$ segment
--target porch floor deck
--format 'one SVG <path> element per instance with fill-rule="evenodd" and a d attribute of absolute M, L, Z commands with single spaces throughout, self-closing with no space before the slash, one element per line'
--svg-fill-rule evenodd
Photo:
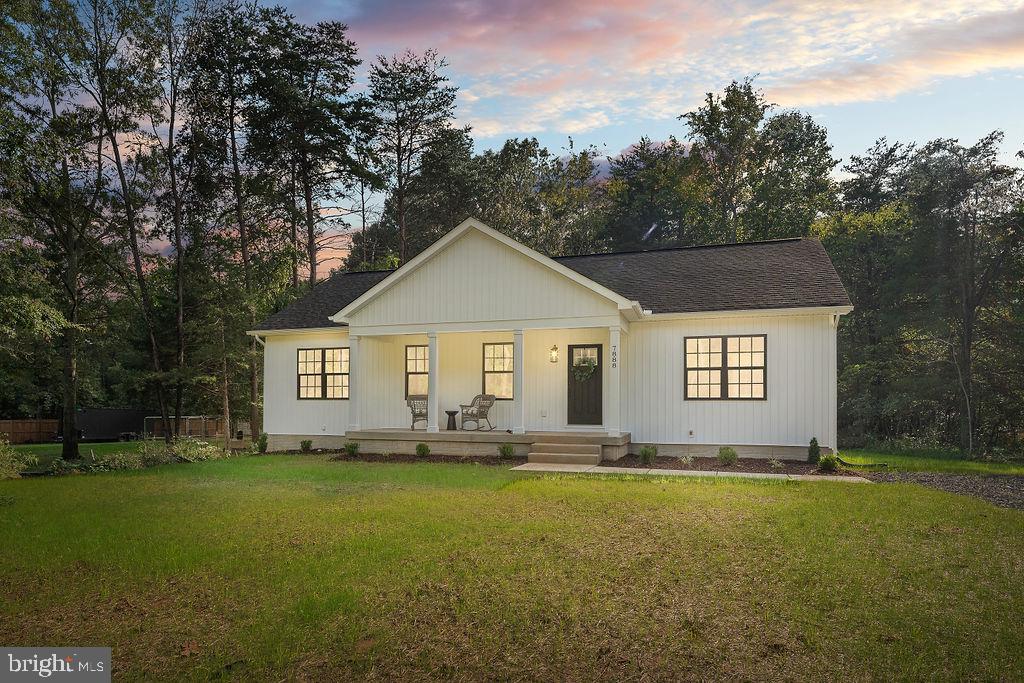
<path fill-rule="evenodd" d="M 436 433 L 429 433 L 423 430 L 395 429 L 382 428 L 348 431 L 344 438 L 361 443 L 362 452 L 406 454 L 416 452 L 417 444 L 426 443 L 433 453 L 462 456 L 496 453 L 500 444 L 511 444 L 514 455 L 525 456 L 533 453 L 535 444 L 547 451 L 558 453 L 566 452 L 576 454 L 573 458 L 583 458 L 579 447 L 591 447 L 592 456 L 607 460 L 615 460 L 626 454 L 631 439 L 628 432 L 613 437 L 602 431 L 528 431 L 523 434 L 513 434 L 506 430 L 480 431 L 443 430 Z"/>
<path fill-rule="evenodd" d="M 522 444 L 567 442 L 608 446 L 627 445 L 630 441 L 630 434 L 626 431 L 617 436 L 609 436 L 606 432 L 594 430 L 564 431 L 528 431 L 523 434 L 514 434 L 509 431 L 498 429 L 492 431 L 444 430 L 434 433 L 419 429 L 415 430 L 396 428 L 359 429 L 345 433 L 346 438 L 353 440 L 381 440 L 423 442 L 504 443 Z"/>

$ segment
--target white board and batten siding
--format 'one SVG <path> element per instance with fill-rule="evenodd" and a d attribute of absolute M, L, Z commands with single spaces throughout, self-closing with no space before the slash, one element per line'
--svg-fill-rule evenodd
<path fill-rule="evenodd" d="M 273 435 L 316 437 L 339 444 L 351 422 L 350 410 L 361 429 L 410 427 L 405 398 L 405 345 L 427 343 L 427 332 L 438 333 L 438 411 L 453 410 L 482 392 L 482 346 L 488 342 L 511 342 L 515 328 L 524 330 L 523 403 L 526 429 L 536 431 L 576 429 L 567 423 L 568 345 L 594 342 L 602 345 L 606 426 L 630 433 L 633 443 L 665 444 L 667 453 L 704 446 L 805 448 L 813 436 L 825 447 L 836 446 L 836 334 L 833 312 L 738 314 L 712 313 L 668 319 L 657 317 L 625 322 L 620 313 L 621 296 L 593 288 L 479 230 L 466 230 L 392 283 L 345 310 L 349 329 L 270 334 L 265 337 L 264 430 Z M 766 335 L 766 400 L 698 400 L 685 398 L 685 337 Z M 296 394 L 297 349 L 348 346 L 349 331 L 360 338 L 352 400 L 299 400 Z M 609 326 L 621 326 L 619 422 L 608 416 L 611 354 Z M 500 401 L 492 411 L 494 425 L 501 430 L 511 427 L 513 402 Z M 548 361 L 551 346 L 558 346 L 558 363 Z M 444 412 L 437 419 L 443 430 Z"/>
<path fill-rule="evenodd" d="M 342 436 L 349 423 L 348 400 L 297 399 L 297 351 L 301 348 L 332 348 L 348 346 L 348 334 L 346 330 L 307 333 L 268 335 L 265 341 L 264 360 L 264 431 L 271 435 L 324 436 Z"/>
<path fill-rule="evenodd" d="M 510 247 L 471 229 L 436 254 L 426 263 L 351 314 L 348 321 L 356 333 L 370 329 L 377 333 L 387 333 L 387 328 L 421 325 L 426 327 L 454 323 L 466 323 L 468 329 L 513 329 L 518 322 L 532 321 L 531 326 L 540 326 L 539 321 L 548 321 L 548 327 L 565 326 L 570 320 L 573 327 L 604 324 L 613 316 L 617 319 L 618 311 L 615 302 L 559 274 Z"/>
<path fill-rule="evenodd" d="M 813 436 L 824 446 L 834 447 L 836 442 L 836 332 L 831 315 L 811 315 L 690 318 L 633 324 L 624 356 L 623 379 L 627 387 L 623 407 L 625 428 L 631 432 L 633 442 L 662 444 L 782 446 L 805 447 Z M 684 338 L 693 336 L 754 335 L 767 335 L 766 384 L 767 400 L 694 400 L 685 398 L 684 361 Z"/>

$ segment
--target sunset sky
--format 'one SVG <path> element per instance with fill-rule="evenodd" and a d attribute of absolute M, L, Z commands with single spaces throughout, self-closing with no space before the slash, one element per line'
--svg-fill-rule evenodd
<path fill-rule="evenodd" d="M 449 59 L 451 80 L 459 86 L 458 119 L 473 126 L 478 150 L 497 146 L 510 136 L 536 136 L 553 151 L 564 148 L 568 136 L 613 155 L 644 134 L 656 139 L 685 134 L 677 115 L 696 106 L 707 90 L 719 91 L 732 80 L 759 73 L 757 83 L 775 104 L 812 113 L 829 131 L 836 156 L 845 158 L 866 149 L 878 136 L 905 141 L 951 136 L 970 142 L 995 127 L 1006 131 L 1007 156 L 1024 145 L 1024 2 L 974 1 L 878 0 L 855 3 L 807 0 L 707 2 L 544 0 L 425 0 L 419 3 L 396 0 L 286 0 L 301 20 L 337 19 L 347 22 L 366 62 L 377 54 L 434 47 Z"/>

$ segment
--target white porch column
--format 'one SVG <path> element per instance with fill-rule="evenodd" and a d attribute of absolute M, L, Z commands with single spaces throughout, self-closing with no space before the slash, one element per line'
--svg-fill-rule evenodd
<path fill-rule="evenodd" d="M 610 356 L 608 366 L 609 389 L 608 394 L 608 407 L 606 421 L 607 432 L 611 436 L 619 436 L 621 428 L 620 399 L 621 393 L 620 379 L 621 375 L 620 368 L 622 363 L 621 330 L 620 326 L 609 326 L 609 348 Z"/>
<path fill-rule="evenodd" d="M 349 334 L 349 399 L 348 403 L 349 419 L 349 424 L 346 431 L 356 431 L 360 429 L 361 383 L 359 379 L 361 367 L 359 352 L 359 335 Z"/>
<path fill-rule="evenodd" d="M 439 404 L 439 398 L 438 369 L 439 363 L 437 333 L 432 331 L 428 336 L 428 383 L 427 432 L 434 433 L 439 432 L 438 422 Z"/>
<path fill-rule="evenodd" d="M 521 434 L 525 433 L 525 406 L 524 385 L 524 366 L 525 362 L 524 345 L 524 334 L 522 329 L 515 329 L 513 333 L 513 356 L 514 360 L 513 377 L 513 402 L 512 433 Z"/>

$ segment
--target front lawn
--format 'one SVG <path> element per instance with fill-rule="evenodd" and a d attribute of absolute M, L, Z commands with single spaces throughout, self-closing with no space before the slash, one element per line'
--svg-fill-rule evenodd
<path fill-rule="evenodd" d="M 1016 678 L 1024 668 L 1024 513 L 917 486 L 704 479 L 656 479 L 518 475 L 503 468 L 467 465 L 330 462 L 321 456 L 266 456 L 167 466 L 144 471 L 0 481 L 0 643 L 7 645 L 112 645 L 116 679 L 399 679 L 715 679 Z"/>
<path fill-rule="evenodd" d="M 905 452 L 895 453 L 861 449 L 842 449 L 840 455 L 843 460 L 863 469 L 881 469 L 890 471 L 913 472 L 933 472 L 955 474 L 995 474 L 1024 475 L 1024 461 L 1016 460 L 1005 462 L 982 460 L 968 460 L 955 453 L 944 453 L 931 451 L 922 453 Z M 885 463 L 887 468 L 871 468 L 867 465 Z"/>

